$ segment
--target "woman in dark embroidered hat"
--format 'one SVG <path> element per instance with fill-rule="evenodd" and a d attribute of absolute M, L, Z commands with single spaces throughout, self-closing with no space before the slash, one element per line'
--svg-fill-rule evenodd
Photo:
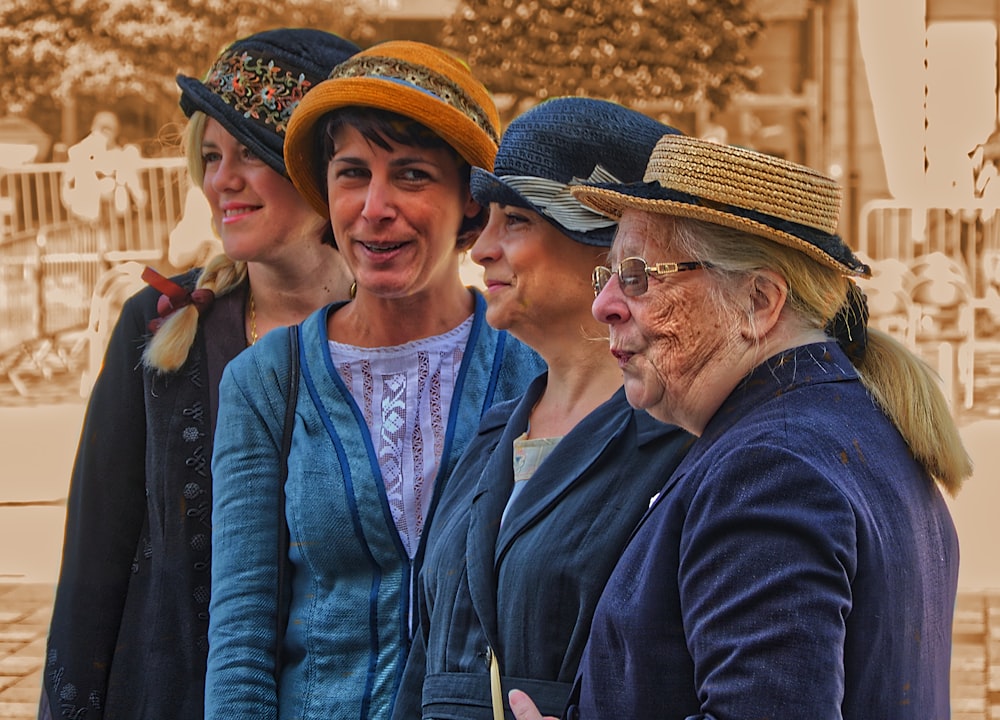
<path fill-rule="evenodd" d="M 836 234 L 841 190 L 831 179 L 802 166 L 751 151 L 681 136 L 666 136 L 653 151 L 644 183 L 577 188 L 578 199 L 621 221 L 608 266 L 596 267 L 594 315 L 610 325 L 611 351 L 623 369 L 629 402 L 696 434 L 696 441 L 632 536 L 601 597 L 566 718 L 843 718 L 849 720 L 948 717 L 951 632 L 959 559 L 956 533 L 940 488 L 955 493 L 972 468 L 933 372 L 903 346 L 867 325 L 865 302 L 853 279 L 869 272 Z M 510 694 L 520 720 L 538 717 L 523 693 Z"/>
<path fill-rule="evenodd" d="M 592 317 L 590 268 L 605 261 L 617 224 L 574 200 L 568 186 L 577 179 L 639 181 L 656 140 L 673 129 L 613 102 L 571 97 L 546 101 L 513 120 L 503 135 L 494 170 L 474 169 L 471 189 L 478 202 L 491 208 L 488 224 L 471 250 L 471 258 L 484 267 L 488 322 L 529 344 L 547 361 L 548 372 L 536 379 L 521 398 L 493 406 L 445 487 L 426 544 L 426 559 L 419 583 L 420 624 L 394 711 L 395 719 L 457 717 L 488 720 L 495 717 L 492 694 L 511 687 L 527 688 L 547 712 L 560 712 L 568 697 L 597 600 L 630 532 L 687 447 L 692 436 L 630 407 L 623 392 L 621 371 L 607 349 L 607 329 Z"/>
<path fill-rule="evenodd" d="M 297 327 L 300 365 L 284 505 L 277 480 L 283 459 L 278 447 L 289 402 L 285 382 L 290 369 L 289 338 L 271 335 L 228 365 L 220 387 L 220 419 L 214 455 L 213 581 L 206 694 L 207 718 L 386 718 L 390 712 L 412 632 L 411 590 L 422 559 L 422 529 L 429 520 L 439 479 L 447 476 L 490 404 L 519 394 L 544 365 L 527 346 L 485 324 L 483 295 L 462 285 L 458 258 L 480 231 L 484 214 L 469 192 L 470 165 L 494 165 L 499 115 L 486 89 L 457 58 L 424 43 L 394 41 L 378 44 L 345 61 L 298 106 L 289 125 L 285 154 L 292 180 L 318 212 L 329 213 L 338 247 L 357 283 L 353 300 L 321 308 Z M 278 584 L 283 564 L 289 568 L 287 628 L 277 643 Z M 280 510 L 287 524 L 291 550 L 279 556 Z M 275 679 L 276 649 L 282 668 Z"/>
<path fill-rule="evenodd" d="M 354 44 L 330 33 L 304 29 L 277 29 L 238 39 L 222 52 L 203 80 L 178 75 L 182 109 L 189 118 L 184 144 L 191 178 L 204 190 L 225 252 L 200 269 L 170 280 L 148 271 L 145 276 L 152 286 L 126 302 L 91 395 L 71 483 L 61 572 L 57 588 L 44 675 L 42 714 L 63 717 L 194 720 L 202 718 L 209 610 L 212 477 L 210 470 L 219 381 L 226 362 L 273 328 L 298 322 L 313 309 L 349 294 L 350 276 L 333 243 L 328 220 L 316 214 L 287 178 L 282 153 L 284 133 L 293 108 L 333 67 L 359 50 Z"/>

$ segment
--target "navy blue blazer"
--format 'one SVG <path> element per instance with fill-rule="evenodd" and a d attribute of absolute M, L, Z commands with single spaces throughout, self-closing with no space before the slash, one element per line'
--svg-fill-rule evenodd
<path fill-rule="evenodd" d="M 586 640 L 597 599 L 631 531 L 693 441 L 692 436 L 630 407 L 622 389 L 589 415 L 559 442 L 513 501 L 501 529 L 499 521 L 513 489 L 513 440 L 526 430 L 530 412 L 546 386 L 546 374 L 536 379 L 521 399 L 495 405 L 482 419 L 477 437 L 471 442 L 443 491 L 430 528 L 425 530 L 426 558 L 419 582 L 420 623 L 394 710 L 394 718 L 492 718 L 486 646 L 497 652 L 505 691 L 517 687 L 531 692 L 543 711 L 557 715 L 565 706 Z"/>
<path fill-rule="evenodd" d="M 911 454 L 903 438 L 861 384 L 853 367 L 835 343 L 808 345 L 779 354 L 752 372 L 722 405 L 632 537 L 601 598 L 567 718 L 792 718 L 864 720 L 949 718 L 950 648 L 959 556 L 955 529 L 939 489 Z"/>

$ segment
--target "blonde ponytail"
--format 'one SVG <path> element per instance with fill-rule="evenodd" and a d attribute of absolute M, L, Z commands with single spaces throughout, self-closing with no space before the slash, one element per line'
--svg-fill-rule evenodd
<path fill-rule="evenodd" d="M 892 337 L 876 329 L 869 328 L 867 347 L 864 358 L 857 367 L 861 380 L 872 396 L 891 419 L 907 442 L 914 456 L 935 480 L 954 497 L 963 483 L 972 473 L 972 462 L 965 448 L 936 374 L 924 361 Z"/>
<path fill-rule="evenodd" d="M 972 473 L 972 462 L 964 446 L 938 377 L 921 358 L 887 334 L 867 325 L 867 311 L 858 307 L 859 295 L 851 280 L 832 268 L 817 263 L 799 250 L 763 239 L 751 234 L 705 222 L 683 218 L 671 218 L 663 221 L 665 228 L 664 237 L 671 237 L 672 244 L 690 256 L 711 261 L 716 268 L 732 272 L 750 273 L 761 267 L 776 268 L 788 281 L 787 307 L 809 325 L 846 336 L 838 339 L 850 358 L 869 394 L 893 423 L 909 446 L 912 454 L 934 480 L 953 496 Z M 844 338 L 852 335 L 863 347 L 852 347 Z"/>
<path fill-rule="evenodd" d="M 175 311 L 163 322 L 146 347 L 143 354 L 143 363 L 146 368 L 165 373 L 175 372 L 183 366 L 187 359 L 198 329 L 199 311 L 194 305 L 188 305 Z M 217 298 L 229 293 L 247 277 L 246 263 L 242 261 L 234 261 L 224 254 L 220 254 L 210 260 L 198 278 L 195 289 L 204 289 L 212 291 Z"/>

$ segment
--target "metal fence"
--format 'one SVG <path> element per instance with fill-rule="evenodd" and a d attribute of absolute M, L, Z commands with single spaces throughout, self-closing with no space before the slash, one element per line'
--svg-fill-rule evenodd
<path fill-rule="evenodd" d="M 124 204 L 116 204 L 113 197 L 102 198 L 93 218 L 77 216 L 63 199 L 63 180 L 70 166 L 60 163 L 35 164 L 0 170 L 0 376 L 6 376 L 18 387 L 12 368 L 26 368 L 42 375 L 70 368 L 86 356 L 86 339 L 81 337 L 89 322 L 94 295 L 102 276 L 117 266 L 131 261 L 156 265 L 164 259 L 169 234 L 181 217 L 189 184 L 182 158 L 142 159 L 136 171 L 141 193 Z"/>

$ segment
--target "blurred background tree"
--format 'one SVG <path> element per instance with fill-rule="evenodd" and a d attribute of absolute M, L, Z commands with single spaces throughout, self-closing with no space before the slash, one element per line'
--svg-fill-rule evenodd
<path fill-rule="evenodd" d="M 178 72 L 199 77 L 226 43 L 250 33 L 279 26 L 308 26 L 332 30 L 363 45 L 372 35 L 371 17 L 362 11 L 357 0 L 334 2 L 327 0 L 0 0 L 0 101 L 9 114 L 32 116 L 54 106 L 72 112 L 80 98 L 92 99 L 110 109 L 132 98 L 152 108 L 163 108 L 151 122 L 171 113 L 179 116 L 175 76 Z M 64 134 L 79 135 L 81 130 L 75 127 Z"/>
<path fill-rule="evenodd" d="M 510 95 L 508 117 L 545 98 L 560 95 L 581 95 L 611 99 L 642 109 L 647 106 L 669 115 L 699 108 L 724 109 L 732 96 L 752 89 L 759 71 L 748 58 L 748 51 L 764 25 L 749 0 L 499 0 L 460 0 L 459 8 L 444 28 L 443 43 L 467 58 L 477 75 L 496 93 Z"/>

